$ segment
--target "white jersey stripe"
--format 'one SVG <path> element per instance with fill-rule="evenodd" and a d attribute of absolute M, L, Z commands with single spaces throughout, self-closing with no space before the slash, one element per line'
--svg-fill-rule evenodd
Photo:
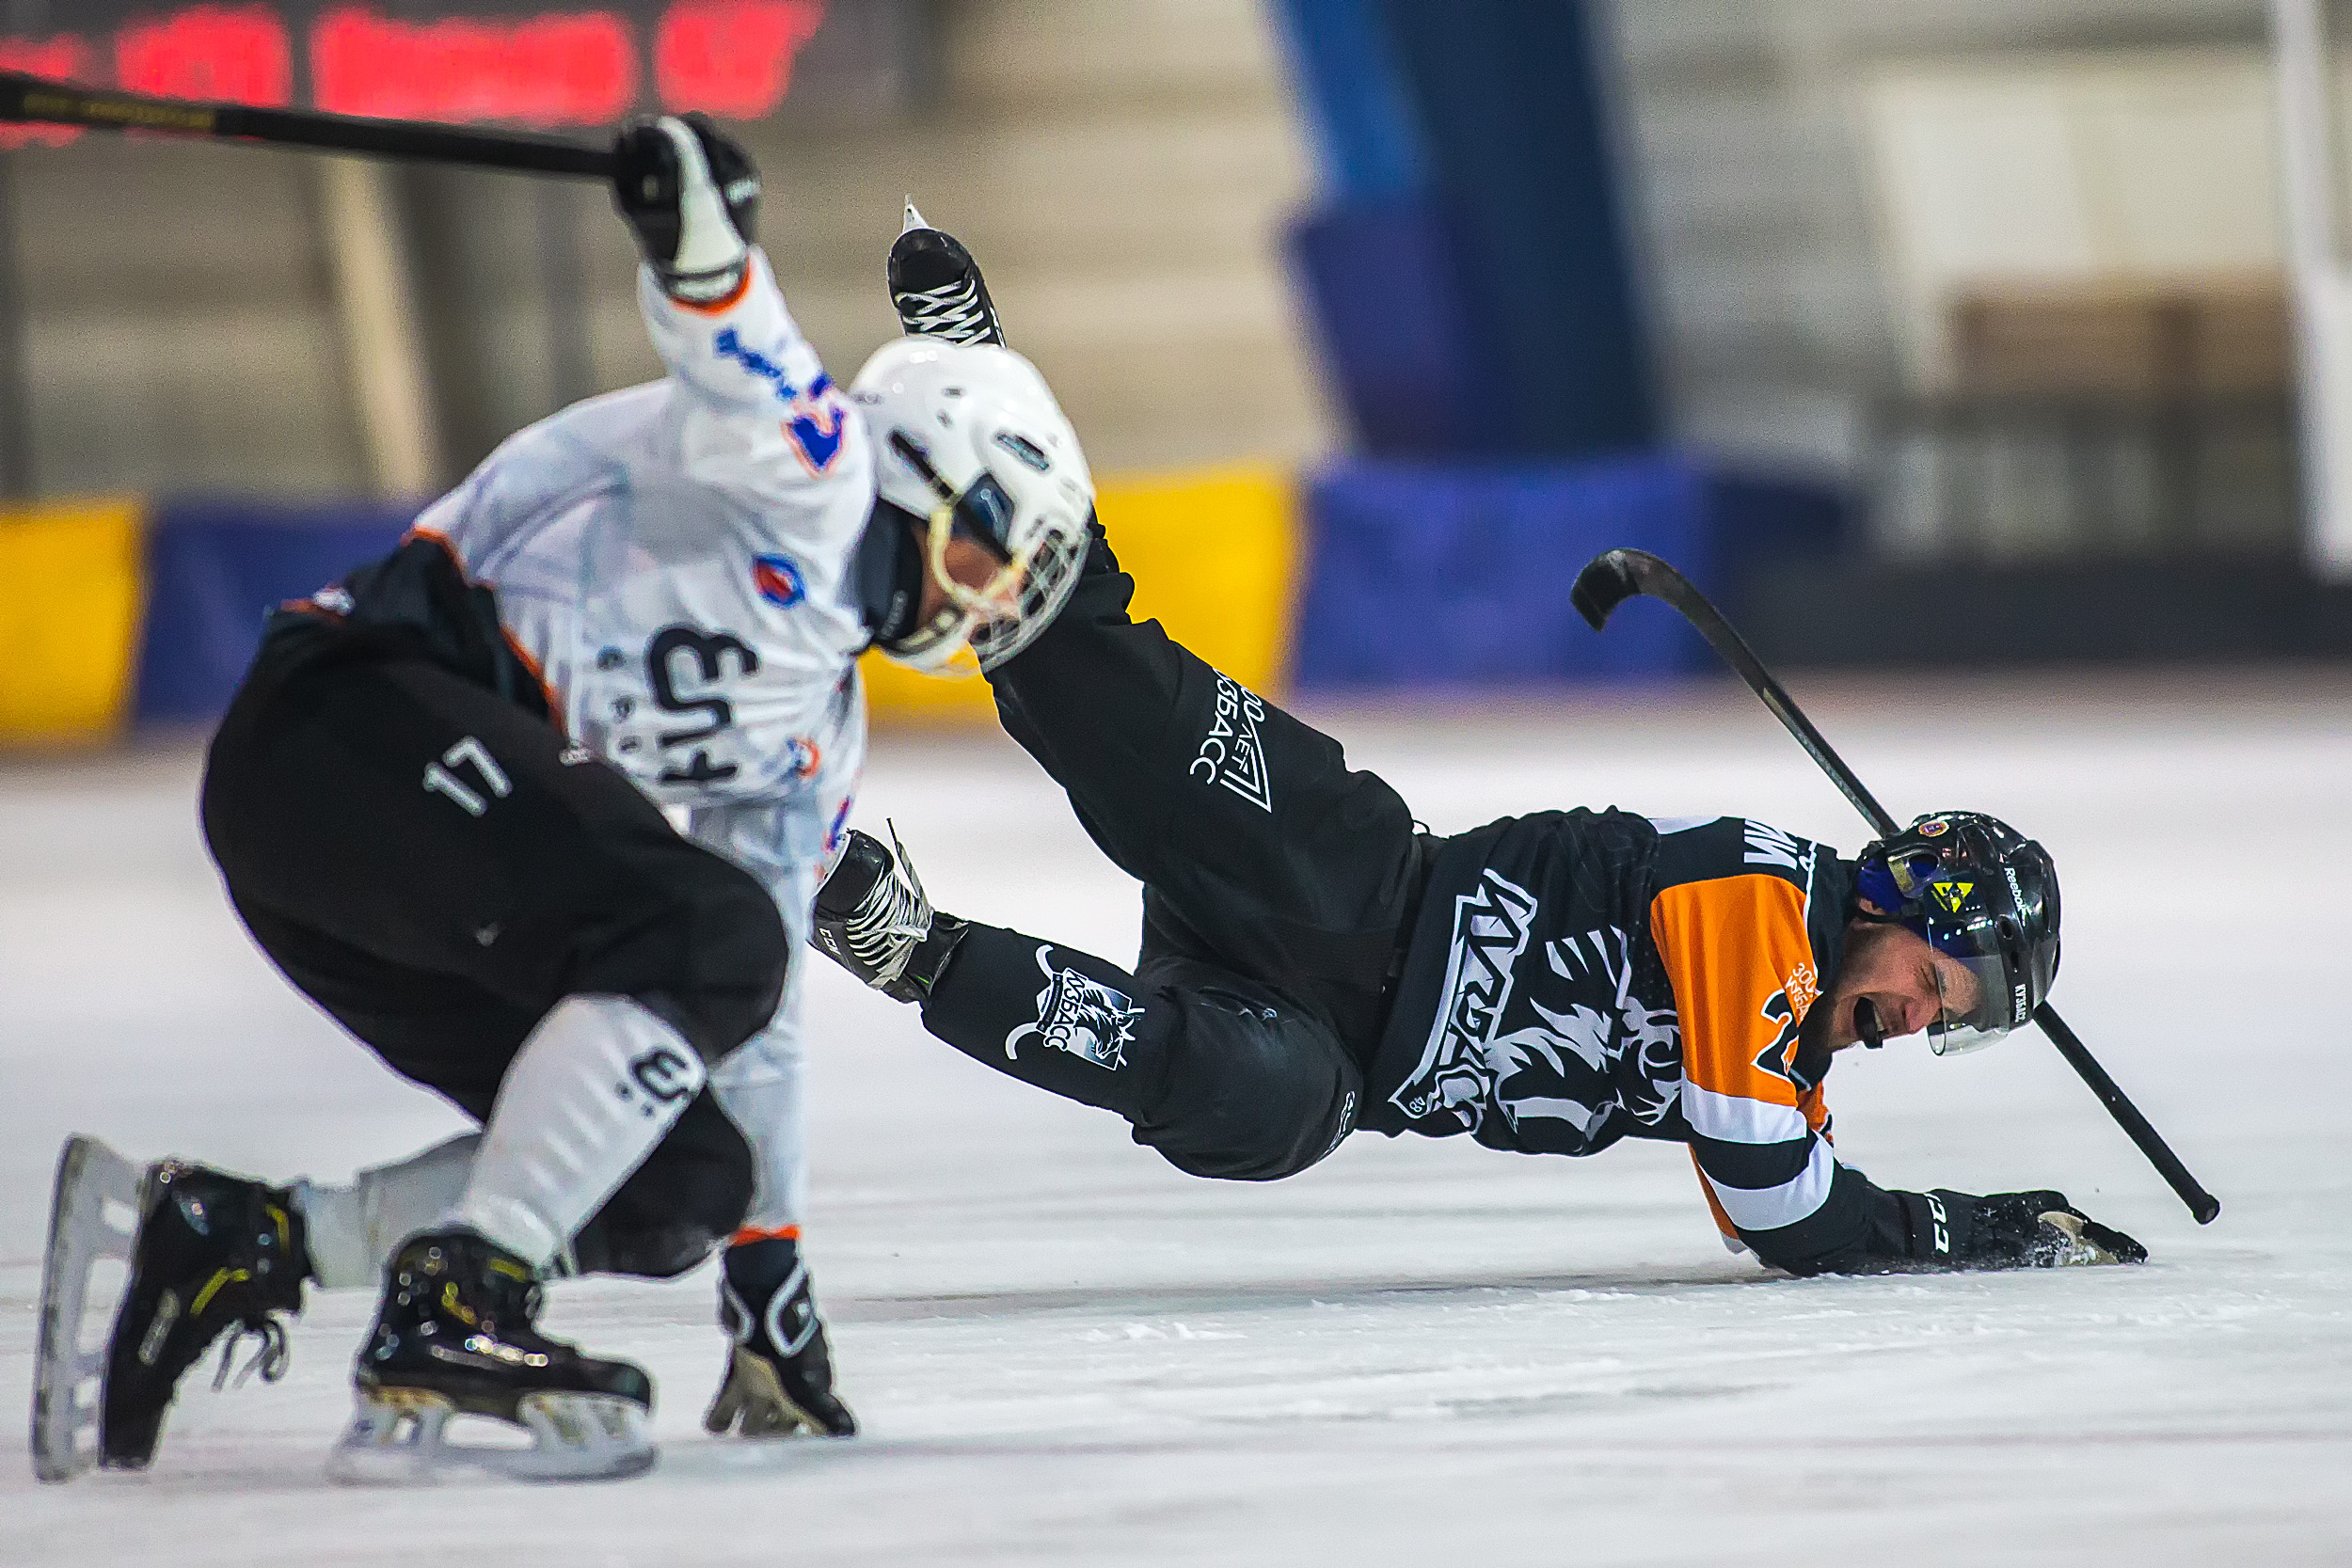
<path fill-rule="evenodd" d="M 1828 1198 L 1836 1167 L 1835 1156 L 1826 1141 L 1815 1140 L 1805 1170 L 1787 1183 L 1768 1189 L 1746 1189 L 1724 1185 L 1707 1177 L 1709 1189 L 1728 1218 L 1743 1232 L 1767 1231 L 1796 1224 L 1814 1214 Z"/>
<path fill-rule="evenodd" d="M 1804 1139 L 1810 1131 L 1799 1108 L 1708 1090 L 1686 1080 L 1679 1090 L 1684 1117 L 1694 1134 L 1724 1142 L 1755 1145 L 1782 1143 Z"/>

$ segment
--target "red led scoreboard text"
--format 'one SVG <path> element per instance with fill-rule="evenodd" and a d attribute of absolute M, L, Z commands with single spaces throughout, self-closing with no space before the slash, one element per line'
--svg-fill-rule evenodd
<path fill-rule="evenodd" d="M 547 128 L 610 125 L 644 103 L 749 120 L 773 112 L 789 89 L 794 57 L 825 18 L 825 0 L 677 0 L 660 6 L 414 17 L 416 8 L 329 3 L 291 18 L 278 5 L 215 4 L 135 10 L 111 32 L 18 37 L 0 34 L 0 69 L 170 97 L 285 107 L 301 100 L 319 109 L 363 116 L 464 122 L 495 121 Z M 62 144 L 80 133 L 67 127 L 0 127 L 0 147 Z"/>

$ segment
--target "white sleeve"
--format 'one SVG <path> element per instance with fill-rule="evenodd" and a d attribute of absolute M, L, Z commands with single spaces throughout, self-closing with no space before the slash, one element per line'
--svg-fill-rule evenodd
<path fill-rule="evenodd" d="M 831 512 L 847 526 L 862 530 L 870 502 L 871 463 L 863 426 L 791 316 L 764 252 L 755 246 L 737 293 L 706 306 L 675 301 L 663 293 L 650 267 L 640 267 L 639 302 L 655 348 L 681 388 L 681 457 L 688 478 L 771 509 Z M 851 498 L 854 505 L 829 507 L 838 498 Z"/>

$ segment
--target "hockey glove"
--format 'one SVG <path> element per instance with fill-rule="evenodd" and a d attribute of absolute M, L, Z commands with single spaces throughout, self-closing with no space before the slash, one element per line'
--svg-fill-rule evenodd
<path fill-rule="evenodd" d="M 834 1394 L 828 1341 L 794 1238 L 772 1237 L 729 1246 L 722 1268 L 720 1322 L 734 1341 L 724 1380 L 705 1419 L 707 1431 L 721 1434 L 736 1429 L 745 1437 L 787 1436 L 803 1431 L 831 1437 L 855 1434 L 855 1418 Z"/>
<path fill-rule="evenodd" d="M 2071 1206 L 2061 1193 L 2047 1191 L 1975 1196 L 1946 1190 L 1922 1194 L 1896 1193 L 1910 1227 L 1910 1256 L 1918 1262 L 1952 1268 L 1998 1269 L 2145 1262 L 2146 1248 L 2129 1236 L 2092 1220 Z"/>
<path fill-rule="evenodd" d="M 642 252 L 670 296 L 688 304 L 711 305 L 728 299 L 741 285 L 755 237 L 761 180 L 748 154 L 703 115 L 634 120 L 619 133 L 614 145 L 614 194 L 616 204 L 635 233 Z"/>

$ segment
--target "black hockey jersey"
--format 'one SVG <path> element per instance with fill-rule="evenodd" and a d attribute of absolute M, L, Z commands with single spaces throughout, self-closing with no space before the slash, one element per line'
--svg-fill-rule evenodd
<path fill-rule="evenodd" d="M 1363 1127 L 1391 1133 L 1463 1134 L 1502 1150 L 1590 1155 L 1629 1135 L 1688 1143 L 1719 1227 L 1770 1262 L 1801 1269 L 1883 1246 L 1870 1233 L 1885 1196 L 1835 1160 L 1821 1085 L 1828 1052 L 1800 1047 L 1801 1024 L 1838 963 L 1851 899 L 1851 867 L 1827 848 L 1747 818 L 1665 820 L 1581 809 L 1502 820 L 1441 844 L 1409 945 L 1393 1008 L 1368 1070 Z"/>

